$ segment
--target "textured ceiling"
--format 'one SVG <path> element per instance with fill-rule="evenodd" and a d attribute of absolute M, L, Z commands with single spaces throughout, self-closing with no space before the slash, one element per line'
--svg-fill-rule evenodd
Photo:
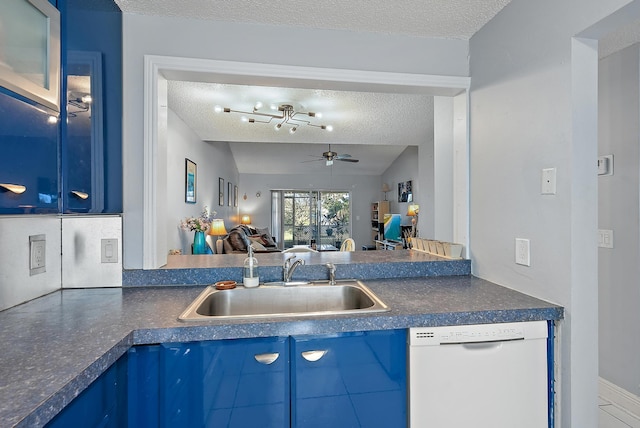
<path fill-rule="evenodd" d="M 408 145 L 416 145 L 433 137 L 433 97 L 426 95 L 354 92 L 233 85 L 214 83 L 187 82 L 180 78 L 167 76 L 169 80 L 169 106 L 204 141 L 228 141 L 240 173 L 255 172 L 256 159 L 261 159 L 261 171 L 275 173 L 305 173 L 327 169 L 323 162 L 302 162 L 313 154 L 320 155 L 331 143 L 333 151 L 351 154 L 359 163 L 336 162 L 332 169 L 339 173 L 380 175 Z M 268 2 L 243 0 L 115 0 L 124 13 L 178 17 L 219 21 L 351 31 L 467 40 L 508 4 L 510 0 L 404 0 L 395 1 L 365 0 L 337 1 L 273 0 Z M 285 132 L 275 132 L 272 126 L 242 123 L 236 115 L 217 115 L 212 111 L 215 104 L 240 110 L 250 110 L 256 101 L 269 102 L 291 101 L 309 110 L 322 111 L 325 121 L 335 126 L 332 133 L 302 127 L 292 136 Z"/>
<path fill-rule="evenodd" d="M 603 58 L 640 41 L 640 20 L 637 20 L 625 26 L 624 26 L 613 32 L 607 35 L 599 41 L 599 57 Z"/>
<path fill-rule="evenodd" d="M 433 136 L 433 97 L 426 95 L 316 90 L 174 81 L 168 81 L 168 105 L 202 140 L 230 142 L 232 152 L 241 173 L 255 172 L 255 159 L 261 159 L 261 165 L 266 165 L 262 173 L 307 173 L 311 168 L 321 170 L 322 162 L 312 164 L 302 163 L 311 154 L 319 155 L 328 149 L 328 144 L 333 144 L 332 151 L 347 153 L 362 160 L 359 164 L 349 163 L 350 174 L 381 175 L 407 145 L 417 145 Z M 274 122 L 270 124 L 259 123 L 251 124 L 241 121 L 242 114 L 230 113 L 215 113 L 213 108 L 217 105 L 238 110 L 251 111 L 257 100 L 266 104 L 288 102 L 301 106 L 307 111 L 320 112 L 324 116 L 316 123 L 333 125 L 334 130 L 330 132 L 307 126 L 300 126 L 295 134 L 291 134 L 286 130 L 274 131 Z M 301 144 L 321 144 L 312 148 L 294 147 Z M 340 167 L 344 169 L 345 162 L 340 162 Z"/>
<path fill-rule="evenodd" d="M 311 28 L 346 30 L 358 32 L 370 32 L 428 37 L 468 39 L 511 1 L 509 0 L 353 0 L 348 1 L 336 0 L 315 1 L 305 0 L 273 0 L 269 1 L 243 0 L 180 0 L 115 0 L 123 12 L 140 14 L 183 17 L 200 19 L 273 25 L 296 26 Z"/>

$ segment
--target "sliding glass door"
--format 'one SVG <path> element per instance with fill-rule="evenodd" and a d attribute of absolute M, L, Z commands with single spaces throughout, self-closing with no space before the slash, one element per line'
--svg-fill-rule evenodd
<path fill-rule="evenodd" d="M 284 243 L 284 248 L 289 248 L 295 245 L 310 245 L 313 239 L 319 249 L 332 249 L 339 248 L 342 241 L 351 235 L 350 216 L 350 192 L 282 190 L 273 192 L 273 201 L 274 205 L 272 222 L 274 231 L 278 231 L 278 239 Z"/>

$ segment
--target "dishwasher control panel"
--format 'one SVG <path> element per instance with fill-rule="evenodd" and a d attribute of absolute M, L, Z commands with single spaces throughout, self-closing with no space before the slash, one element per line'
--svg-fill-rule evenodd
<path fill-rule="evenodd" d="M 502 323 L 448 326 L 411 328 L 409 336 L 409 346 L 434 346 L 448 344 L 452 344 L 482 342 L 491 342 L 543 338 L 547 338 L 547 325 L 546 321 L 537 321 L 533 322 Z"/>

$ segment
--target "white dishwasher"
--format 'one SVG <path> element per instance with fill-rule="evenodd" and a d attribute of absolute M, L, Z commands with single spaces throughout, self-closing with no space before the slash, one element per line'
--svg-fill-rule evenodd
<path fill-rule="evenodd" d="M 411 328 L 408 341 L 409 369 L 409 419 L 411 428 L 548 428 L 548 422 L 547 321 L 452 326 Z"/>

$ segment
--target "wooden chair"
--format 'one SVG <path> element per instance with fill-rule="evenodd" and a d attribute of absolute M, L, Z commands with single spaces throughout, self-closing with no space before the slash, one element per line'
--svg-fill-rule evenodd
<path fill-rule="evenodd" d="M 354 239 L 350 238 L 346 238 L 342 243 L 341 248 L 340 246 L 340 251 L 347 251 L 351 252 L 355 251 L 355 243 Z"/>

